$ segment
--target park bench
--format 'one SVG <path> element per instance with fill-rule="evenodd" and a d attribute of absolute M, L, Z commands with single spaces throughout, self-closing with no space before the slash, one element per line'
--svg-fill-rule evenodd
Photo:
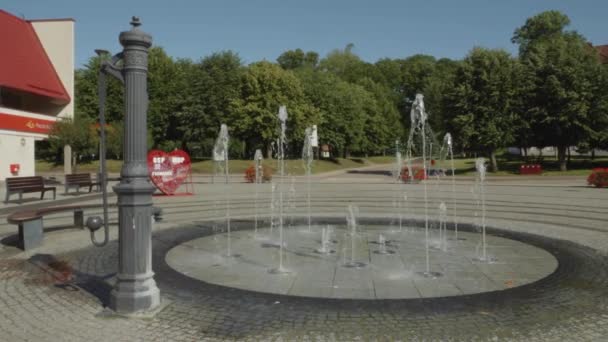
<path fill-rule="evenodd" d="M 46 191 L 53 191 L 53 199 L 57 198 L 56 197 L 56 188 L 54 187 L 45 186 L 43 177 L 39 176 L 34 176 L 30 177 L 12 177 L 6 178 L 5 182 L 6 186 L 6 194 L 4 203 L 8 203 L 10 195 L 15 194 L 15 193 L 19 194 L 19 202 L 21 202 L 23 193 L 27 193 L 40 192 L 41 194 L 40 199 L 42 200 Z"/>
<path fill-rule="evenodd" d="M 542 166 L 539 164 L 523 164 L 521 165 L 520 166 L 520 174 L 524 175 L 525 174 L 541 174 L 542 172 Z"/>
<path fill-rule="evenodd" d="M 77 174 L 67 174 L 65 177 L 65 184 L 64 186 L 65 190 L 65 194 L 67 194 L 69 189 L 75 187 L 77 190 L 77 194 L 80 190 L 80 187 L 84 187 L 88 186 L 89 188 L 88 192 L 90 193 L 94 185 L 100 188 L 101 182 L 97 181 L 92 181 L 91 174 L 87 173 L 79 173 Z"/>
<path fill-rule="evenodd" d="M 43 240 L 43 217 L 47 215 L 64 212 L 73 212 L 73 218 L 74 226 L 78 228 L 84 228 L 84 210 L 89 209 L 102 208 L 101 204 L 90 204 L 88 205 L 73 205 L 49 207 L 21 211 L 13 213 L 6 218 L 8 223 L 18 225 L 19 235 L 18 233 L 19 242 L 18 246 L 25 251 L 40 246 Z M 155 222 L 162 221 L 162 210 L 158 207 L 153 207 L 152 212 Z M 112 203 L 111 208 L 117 205 Z"/>

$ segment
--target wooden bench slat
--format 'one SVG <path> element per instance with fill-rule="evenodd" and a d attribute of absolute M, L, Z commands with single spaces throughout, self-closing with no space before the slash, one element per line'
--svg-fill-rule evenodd
<path fill-rule="evenodd" d="M 65 193 L 67 194 L 70 188 L 76 187 L 78 192 L 81 186 L 83 187 L 88 186 L 91 193 L 93 186 L 99 186 L 102 184 L 98 181 L 93 181 L 90 173 L 79 173 L 77 174 L 71 174 L 65 175 Z"/>
<path fill-rule="evenodd" d="M 9 199 L 11 194 L 19 193 L 20 201 L 23 193 L 41 192 L 41 198 L 42 200 L 46 191 L 53 191 L 53 197 L 55 200 L 56 194 L 56 187 L 51 187 L 45 186 L 43 177 L 39 176 L 33 176 L 29 177 L 10 177 L 6 178 L 6 189 L 5 204 Z"/>

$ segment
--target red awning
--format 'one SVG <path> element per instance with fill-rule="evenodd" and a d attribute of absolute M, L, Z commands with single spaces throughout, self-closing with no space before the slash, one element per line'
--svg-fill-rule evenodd
<path fill-rule="evenodd" d="M 66 104 L 70 102 L 70 98 L 45 51 L 31 23 L 0 9 L 0 86 L 50 98 L 61 104 Z"/>

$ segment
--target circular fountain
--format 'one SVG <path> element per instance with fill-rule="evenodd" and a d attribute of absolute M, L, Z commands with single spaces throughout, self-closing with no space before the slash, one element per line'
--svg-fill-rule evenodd
<path fill-rule="evenodd" d="M 520 241 L 486 234 L 485 203 L 485 159 L 476 159 L 477 176 L 472 192 L 481 218 L 473 225 L 458 224 L 456 210 L 452 141 L 452 136 L 446 133 L 439 155 L 440 162 L 450 156 L 452 181 L 451 208 L 446 204 L 447 196 L 438 193 L 441 174 L 435 170 L 436 183 L 430 194 L 427 181 L 422 182 L 423 196 L 423 219 L 415 222 L 403 215 L 408 202 L 405 182 L 414 180 L 401 177 L 403 166 L 398 140 L 396 144 L 397 180 L 401 185 L 395 187 L 398 200 L 392 204 L 398 212 L 398 227 L 388 218 L 365 219 L 361 217 L 358 207 L 351 202 L 346 205 L 346 218 L 312 218 L 310 206 L 311 201 L 312 129 L 306 129 L 302 158 L 306 172 L 306 217 L 287 220 L 288 212 L 294 209 L 297 196 L 293 176 L 289 190 L 285 181 L 285 159 L 287 108 L 281 105 L 278 114 L 280 125 L 277 156 L 279 179 L 271 184 L 270 217 L 264 226 L 258 213 L 259 179 L 256 175 L 255 218 L 253 222 L 243 221 L 239 230 L 230 216 L 230 195 L 225 193 L 225 230 L 219 234 L 216 230 L 173 247 L 166 255 L 166 263 L 175 270 L 189 277 L 212 284 L 252 291 L 304 297 L 367 299 L 403 299 L 458 296 L 503 290 L 535 282 L 554 272 L 559 263 L 551 253 Z M 416 140 L 421 142 L 423 180 L 429 178 L 434 145 L 438 145 L 428 124 L 422 95 L 418 94 L 412 105 L 411 127 L 406 150 L 408 176 L 414 175 L 412 163 Z M 223 124 L 218 141 L 224 141 L 223 150 L 227 150 L 227 127 Z M 453 222 L 447 222 L 450 211 Z"/>
<path fill-rule="evenodd" d="M 315 219 L 312 234 L 308 231 L 307 218 L 303 218 L 296 224 L 283 232 L 283 270 L 279 272 L 268 272 L 277 269 L 280 243 L 269 228 L 259 228 L 255 235 L 250 221 L 233 222 L 232 248 L 243 252 L 239 258 L 225 258 L 226 232 L 193 239 L 172 248 L 166 255 L 166 263 L 175 270 L 189 277 L 212 284 L 252 291 L 304 297 L 367 299 L 403 299 L 441 297 L 476 294 L 507 289 L 535 282 L 554 272 L 558 265 L 556 258 L 545 250 L 519 241 L 495 235 L 486 235 L 486 243 L 492 246 L 490 257 L 496 262 L 479 261 L 480 253 L 479 234 L 471 231 L 473 226 L 461 225 L 459 234 L 467 240 L 440 240 L 439 229 L 432 229 L 429 243 L 432 247 L 430 255 L 431 278 L 426 274 L 425 235 L 424 222 L 404 227 L 402 231 L 395 230 L 388 221 L 381 219 L 361 219 L 353 234 L 352 223 L 340 224 L 343 219 Z"/>

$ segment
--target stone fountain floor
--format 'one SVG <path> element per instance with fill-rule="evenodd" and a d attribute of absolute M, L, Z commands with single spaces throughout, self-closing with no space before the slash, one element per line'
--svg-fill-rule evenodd
<path fill-rule="evenodd" d="M 255 233 L 249 229 L 230 233 L 231 256 L 227 255 L 228 234 L 224 233 L 199 238 L 180 244 L 167 252 L 166 261 L 173 268 L 189 277 L 214 284 L 246 290 L 295 296 L 342 299 L 398 299 L 444 297 L 503 290 L 535 282 L 551 274 L 558 266 L 557 260 L 547 251 L 521 242 L 491 235 L 487 236 L 489 262 L 478 261 L 481 254 L 479 233 L 460 232 L 458 241 L 446 240 L 445 251 L 440 249 L 437 228 L 430 231 L 433 237 L 429 252 L 430 272 L 439 272 L 438 279 L 425 277 L 426 261 L 424 242 L 424 229 L 404 227 L 401 232 L 395 227 L 361 225 L 355 239 L 355 252 L 353 261 L 362 263 L 359 268 L 345 267 L 352 258 L 350 234 L 342 227 L 335 229 L 329 249 L 330 254 L 319 253 L 320 247 L 321 227 L 298 226 L 286 228 L 284 232 L 283 273 L 269 272 L 279 267 L 278 229 L 260 229 Z M 379 233 L 383 235 L 388 241 L 384 250 L 378 242 Z"/>

